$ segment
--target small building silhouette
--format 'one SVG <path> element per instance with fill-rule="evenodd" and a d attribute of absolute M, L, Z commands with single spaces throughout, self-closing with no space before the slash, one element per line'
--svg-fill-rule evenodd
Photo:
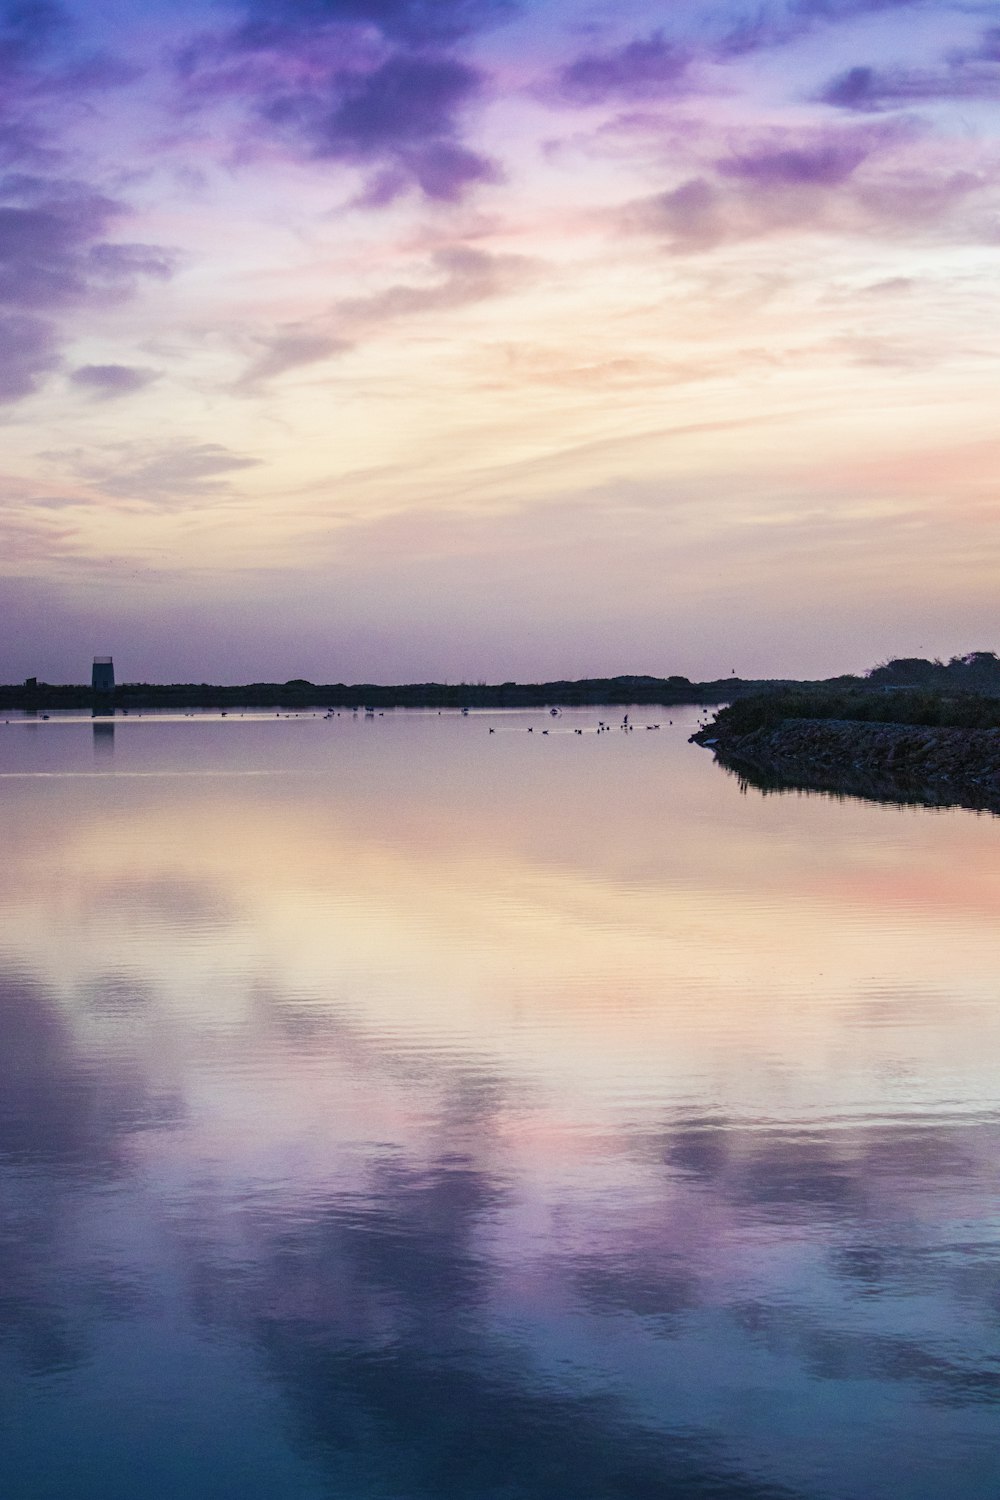
<path fill-rule="evenodd" d="M 95 656 L 93 660 L 92 675 L 92 689 L 94 693 L 110 695 L 114 693 L 115 687 L 113 660 L 112 656 Z"/>

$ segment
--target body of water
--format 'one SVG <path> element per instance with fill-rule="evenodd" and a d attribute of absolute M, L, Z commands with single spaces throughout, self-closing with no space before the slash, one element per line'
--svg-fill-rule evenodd
<path fill-rule="evenodd" d="M 1000 823 L 994 817 L 746 791 L 688 741 L 696 710 L 620 710 L 538 714 L 74 718 L 0 722 L 0 1496 L 19 1500 L 851 1500 L 996 1500 L 1000 1493 L 1000 924 Z"/>

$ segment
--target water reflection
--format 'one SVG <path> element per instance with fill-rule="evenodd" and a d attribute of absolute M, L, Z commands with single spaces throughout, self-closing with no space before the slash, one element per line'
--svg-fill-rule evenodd
<path fill-rule="evenodd" d="M 90 1213 L 90 1205 L 128 1175 L 127 1141 L 137 1131 L 174 1126 L 180 1118 L 181 1104 L 177 1095 L 152 1095 L 140 1071 L 129 1061 L 83 1055 L 55 995 L 31 979 L 0 974 L 0 1010 L 4 1040 L 0 1068 L 0 1346 L 31 1374 L 49 1374 L 84 1365 L 90 1351 L 94 1323 L 132 1316 L 138 1304 L 141 1278 L 122 1264 L 81 1254 L 80 1223 Z"/>
<path fill-rule="evenodd" d="M 841 799 L 853 798 L 901 807 L 959 808 L 1000 815 L 1000 793 L 970 777 L 956 777 L 946 782 L 923 780 L 915 776 L 871 771 L 844 764 L 828 767 L 809 766 L 796 774 L 715 752 L 716 763 L 725 771 L 735 776 L 742 789 L 753 789 L 765 795 L 779 795 L 813 793 Z"/>
<path fill-rule="evenodd" d="M 115 725 L 113 719 L 100 718 L 95 713 L 92 723 L 92 735 L 94 756 L 95 760 L 106 761 L 113 757 L 114 747 Z"/>
<path fill-rule="evenodd" d="M 675 1496 L 995 1500 L 1000 1291 L 996 1211 L 996 824 L 972 817 L 742 797 L 684 737 L 486 737 L 484 724 L 398 717 L 376 725 L 122 725 L 110 773 L 94 777 L 83 724 L 0 740 L 5 859 L 0 870 L 0 1373 L 6 1394 L 0 1485 L 11 1496 L 325 1495 L 614 1500 Z"/>

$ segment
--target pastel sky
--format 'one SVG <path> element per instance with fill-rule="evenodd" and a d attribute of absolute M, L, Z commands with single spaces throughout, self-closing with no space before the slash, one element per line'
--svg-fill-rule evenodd
<path fill-rule="evenodd" d="M 85 681 L 94 652 L 112 651 L 123 680 L 501 680 L 622 672 L 815 676 L 864 668 L 888 656 L 996 648 L 1000 185 L 1000 27 L 995 3 L 936 0 L 595 0 L 0 0 L 0 680 Z"/>

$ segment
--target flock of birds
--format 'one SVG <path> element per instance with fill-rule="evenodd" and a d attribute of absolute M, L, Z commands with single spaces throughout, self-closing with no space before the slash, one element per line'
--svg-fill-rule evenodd
<path fill-rule="evenodd" d="M 329 708 L 321 715 L 316 712 L 276 712 L 274 716 L 279 719 L 320 718 L 327 721 L 341 716 L 342 711 Z M 627 712 L 617 727 L 620 732 L 631 733 L 638 727 L 642 727 L 648 731 L 657 731 L 663 727 L 661 722 L 653 722 L 638 726 L 632 722 Z M 575 726 L 572 731 L 576 735 L 583 735 L 588 732 L 600 734 L 611 733 L 616 726 L 599 719 L 595 730 L 590 731 Z M 367 708 L 363 709 L 364 718 L 384 717 L 383 711 Z M 702 709 L 699 713 L 698 728 L 704 727 L 708 720 L 708 712 Z M 185 718 L 202 718 L 203 714 L 184 710 L 181 716 Z M 554 717 L 561 716 L 561 709 L 552 708 L 548 712 Z M 353 718 L 359 717 L 359 710 L 348 710 Z M 529 725 L 525 731 L 530 734 L 535 733 L 535 726 Z M 497 732 L 495 726 L 489 726 L 488 731 L 490 735 Z M 229 717 L 228 711 L 220 711 L 221 718 Z M 541 729 L 540 733 L 544 736 L 550 733 L 549 729 Z M 121 711 L 123 717 L 129 716 L 129 710 L 125 709 Z M 50 716 L 46 713 L 39 716 L 46 721 Z M 468 709 L 461 709 L 463 716 L 468 716 Z M 672 727 L 674 720 L 669 718 L 666 723 Z M 242 719 L 246 716 L 241 711 L 237 716 Z M 139 712 L 133 716 L 141 718 L 143 713 Z M 12 721 L 5 718 L 4 723 L 8 724 Z"/>
<path fill-rule="evenodd" d="M 630 721 L 630 716 L 626 713 L 618 726 L 619 732 L 632 733 L 637 726 Z M 595 733 L 599 734 L 610 733 L 615 726 L 603 720 L 598 720 Z M 647 723 L 643 727 L 648 731 L 658 731 L 662 726 L 661 722 Z M 576 735 L 583 735 L 586 731 L 582 728 L 574 727 L 572 732 Z M 550 713 L 554 716 L 558 716 L 561 710 L 551 709 Z M 534 726 L 528 726 L 526 732 L 534 734 Z M 488 732 L 493 735 L 496 731 L 494 726 L 490 726 Z M 548 735 L 550 731 L 545 728 L 539 732 L 543 735 Z M 668 726 L 673 726 L 673 719 L 668 719 Z"/>

